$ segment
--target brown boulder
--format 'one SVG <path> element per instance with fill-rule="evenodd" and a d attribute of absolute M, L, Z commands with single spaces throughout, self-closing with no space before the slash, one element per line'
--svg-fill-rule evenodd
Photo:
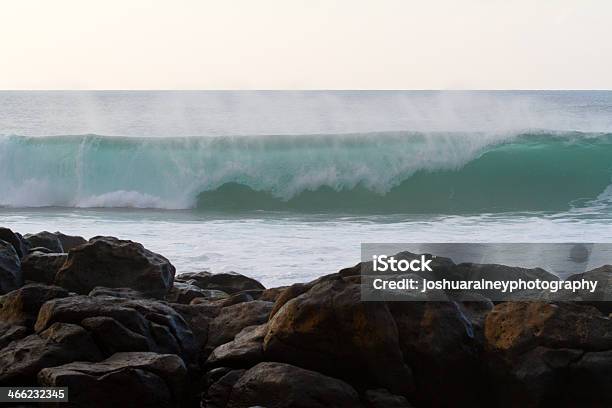
<path fill-rule="evenodd" d="M 173 285 L 175 269 L 167 259 L 160 255 L 145 249 L 141 244 L 111 237 L 94 237 L 86 244 L 71 249 L 66 262 L 57 273 L 55 283 L 71 291 L 81 294 L 87 294 L 98 285 L 110 288 L 131 288 L 151 296 L 161 297 L 165 296 Z"/>
<path fill-rule="evenodd" d="M 16 233 L 9 229 L 8 228 L 0 227 L 0 240 L 7 242 L 13 246 L 19 258 L 20 258 L 26 255 L 28 251 L 28 244 L 19 233 Z"/>
<path fill-rule="evenodd" d="M 235 272 L 227 272 L 214 274 L 209 272 L 200 272 L 198 273 L 185 273 L 180 275 L 180 280 L 189 283 L 193 284 L 203 289 L 216 289 L 231 294 L 238 292 L 249 290 L 262 290 L 266 288 L 261 283 L 256 280 Z"/>
<path fill-rule="evenodd" d="M 563 302 L 552 304 L 536 302 L 510 302 L 497 305 L 487 317 L 485 325 L 486 344 L 493 388 L 496 392 L 498 404 L 502 406 L 520 406 L 531 407 L 550 406 L 561 407 L 584 406 L 610 406 L 612 402 L 607 384 L 601 382 L 612 363 L 607 353 L 612 349 L 612 320 L 604 316 L 595 308 L 575 303 Z"/>
<path fill-rule="evenodd" d="M 139 351 L 149 351 L 149 340 L 143 335 L 134 332 L 130 330 L 118 321 L 110 317 L 101 316 L 85 318 L 81 321 L 80 325 L 89 331 L 95 341 L 99 346 L 102 352 L 105 356 L 112 355 L 118 352 Z"/>
<path fill-rule="evenodd" d="M 226 408 L 234 385 L 247 370 L 241 369 L 232 370 L 228 368 L 218 368 L 212 370 L 207 373 L 207 386 L 205 391 L 202 395 L 201 408 Z"/>
<path fill-rule="evenodd" d="M 237 382 L 233 385 L 227 406 L 229 408 L 244 408 L 256 406 L 264 406 L 268 408 L 304 408 L 359 407 L 360 403 L 357 393 L 351 386 L 340 380 L 312 371 L 281 363 L 266 362 L 259 364 L 245 372 Z"/>
<path fill-rule="evenodd" d="M 45 330 L 38 334 L 34 334 L 12 343 L 0 351 L 0 383 L 4 385 L 27 385 L 34 386 L 37 373 L 43 368 L 56 366 L 77 360 L 92 361 L 97 361 L 102 358 L 101 354 L 93 340 L 86 330 L 77 325 L 61 323 L 55 323 Z"/>
<path fill-rule="evenodd" d="M 89 296 L 94 297 L 106 296 L 137 300 L 138 299 L 146 299 L 151 297 L 136 290 L 129 288 L 112 288 L 100 287 L 96 287 L 89 292 Z"/>
<path fill-rule="evenodd" d="M 200 298 L 204 298 L 209 295 L 209 290 L 202 289 L 199 287 L 188 283 L 180 282 L 175 281 L 172 287 L 169 292 L 166 296 L 166 300 L 170 302 L 175 303 L 189 304 L 193 299 Z"/>
<path fill-rule="evenodd" d="M 23 283 L 21 268 L 21 263 L 16 251 L 12 245 L 6 241 L 0 240 L 0 295 L 7 293 L 20 287 Z"/>
<path fill-rule="evenodd" d="M 216 306 L 202 305 L 169 304 L 173 309 L 181 315 L 191 329 L 192 330 L 196 346 L 200 353 L 200 359 L 205 360 L 208 354 L 206 347 L 208 339 L 209 327 L 210 323 L 220 312 L 221 308 Z M 201 361 L 201 365 L 205 362 Z"/>
<path fill-rule="evenodd" d="M 39 247 L 46 248 L 51 251 L 55 253 L 61 253 L 65 252 L 59 239 L 56 235 L 52 233 L 47 231 L 43 231 L 35 234 L 26 234 L 24 237 L 30 248 L 35 248 Z"/>
<path fill-rule="evenodd" d="M 187 371 L 182 360 L 177 355 L 160 354 L 145 352 L 132 352 L 130 353 L 118 353 L 107 359 L 98 363 L 76 362 L 42 370 L 38 376 L 39 383 L 43 386 L 50 387 L 68 387 L 71 406 L 86 407 L 107 407 L 111 406 L 122 407 L 180 407 L 186 383 L 186 375 Z"/>
<path fill-rule="evenodd" d="M 57 237 L 61 244 L 65 253 L 76 247 L 87 243 L 88 241 L 84 238 L 80 236 L 72 236 L 64 234 L 58 231 L 52 233 Z"/>
<path fill-rule="evenodd" d="M 270 314 L 271 319 L 277 312 L 283 306 L 289 301 L 304 293 L 308 291 L 312 288 L 313 284 L 296 283 L 286 288 L 280 292 L 276 298 L 275 302 Z"/>
<path fill-rule="evenodd" d="M 482 382 L 484 377 L 481 366 L 482 337 L 478 336 L 478 332 L 459 304 L 455 302 L 432 302 L 390 302 L 388 305 L 397 326 L 400 348 L 404 360 L 412 369 L 416 387 L 414 402 L 426 406 L 447 406 L 454 405 L 477 406 L 487 389 L 475 395 L 470 386 L 476 379 Z"/>
<path fill-rule="evenodd" d="M 486 345 L 490 351 L 499 352 L 512 356 L 539 346 L 544 346 L 552 348 L 573 348 L 589 350 L 603 350 L 612 349 L 612 320 L 603 316 L 597 309 L 589 306 L 566 302 L 556 303 L 528 302 L 506 302 L 498 305 L 487 315 L 485 326 Z"/>
<path fill-rule="evenodd" d="M 269 314 L 273 304 L 270 302 L 255 300 L 257 301 L 245 302 L 222 308 L 218 315 L 210 322 L 207 345 L 207 349 L 211 350 L 222 344 L 229 342 L 243 329 L 248 326 L 259 325 L 267 322 Z"/>
<path fill-rule="evenodd" d="M 413 391 L 413 380 L 410 368 L 404 363 L 400 346 L 397 326 L 386 304 L 378 302 L 362 302 L 360 298 L 360 285 L 344 281 L 340 278 L 319 282 L 308 291 L 290 300 L 282 306 L 270 320 L 269 329 L 264 341 L 264 353 L 267 359 L 284 362 L 315 370 L 331 376 L 343 379 L 361 388 L 385 388 L 396 394 L 405 395 Z"/>
<path fill-rule="evenodd" d="M 68 255 L 61 253 L 46 253 L 37 251 L 33 251 L 21 259 L 23 279 L 26 281 L 31 281 L 49 284 L 53 284 L 58 270 L 61 268 L 67 259 Z"/>
<path fill-rule="evenodd" d="M 51 299 L 67 297 L 69 294 L 65 289 L 55 286 L 48 286 L 41 284 L 29 284 L 0 297 L 0 320 L 8 324 L 24 326 L 32 329 L 37 318 L 39 310 L 44 303 Z"/>
<path fill-rule="evenodd" d="M 19 326 L 11 325 L 0 321 L 0 350 L 9 345 L 12 341 L 21 339 L 28 335 L 30 330 L 24 326 Z"/>
<path fill-rule="evenodd" d="M 283 291 L 288 287 L 286 286 L 282 286 L 284 287 L 269 288 L 262 291 L 261 294 L 258 299 L 261 300 L 275 302 Z"/>
<path fill-rule="evenodd" d="M 248 302 L 255 300 L 251 295 L 245 292 L 239 292 L 234 294 L 214 299 L 215 298 L 208 298 L 208 299 L 200 297 L 193 300 L 192 303 L 196 304 L 200 304 L 207 303 L 212 305 L 216 305 L 220 307 L 225 307 L 234 305 L 239 303 Z M 219 290 L 214 292 L 220 292 Z"/>
<path fill-rule="evenodd" d="M 173 309 L 169 306 L 156 301 L 143 299 L 137 300 L 103 296 L 94 297 L 86 296 L 72 296 L 67 298 L 50 300 L 41 307 L 35 327 L 36 331 L 40 332 L 56 322 L 79 324 L 90 318 L 105 317 L 113 319 L 118 323 L 111 323 L 115 333 L 120 333 L 133 339 L 145 338 L 148 346 L 146 351 L 150 351 L 164 354 L 178 354 L 188 366 L 197 362 L 197 347 L 191 330 L 183 318 Z M 112 351 L 116 349 L 118 340 L 101 334 L 96 339 L 102 349 Z"/>
<path fill-rule="evenodd" d="M 216 347 L 209 356 L 206 364 L 211 367 L 250 367 L 257 363 L 263 361 L 263 342 L 268 330 L 267 324 L 263 324 L 258 326 L 249 326 L 240 331 L 235 337 L 234 340 Z"/>

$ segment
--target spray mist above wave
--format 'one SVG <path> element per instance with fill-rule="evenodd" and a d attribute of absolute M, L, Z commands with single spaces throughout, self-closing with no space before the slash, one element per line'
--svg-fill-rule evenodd
<path fill-rule="evenodd" d="M 218 210 L 239 209 L 297 210 L 302 211 L 428 212 L 540 210 L 561 210 L 600 198 L 612 179 L 612 136 L 608 134 L 546 133 L 520 135 L 473 133 L 434 133 L 386 132 L 361 134 L 245 137 L 130 138 L 89 135 L 33 138 L 14 136 L 0 137 L 0 205 L 15 207 L 57 206 L 80 207 L 125 207 L 178 209 L 197 208 Z"/>

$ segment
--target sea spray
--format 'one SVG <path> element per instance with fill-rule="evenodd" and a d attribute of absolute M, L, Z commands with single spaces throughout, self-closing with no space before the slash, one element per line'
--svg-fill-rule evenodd
<path fill-rule="evenodd" d="M 594 134 L 541 132 L 522 134 L 380 132 L 361 134 L 283 136 L 146 138 L 87 135 L 81 136 L 37 137 L 0 136 L 0 205 L 14 207 L 60 206 L 73 207 L 120 207 L 184 209 L 197 207 L 204 210 L 244 210 L 353 211 L 369 213 L 436 212 L 442 213 L 550 210 L 555 211 L 605 202 L 612 178 L 612 135 Z"/>

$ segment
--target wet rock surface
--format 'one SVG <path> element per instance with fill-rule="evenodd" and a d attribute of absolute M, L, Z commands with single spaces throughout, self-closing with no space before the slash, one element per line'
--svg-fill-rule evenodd
<path fill-rule="evenodd" d="M 29 248 L 28 244 L 25 240 L 21 234 L 13 232 L 12 230 L 8 228 L 0 227 L 0 240 L 4 241 L 12 245 L 16 252 L 19 258 L 24 257 L 27 253 Z"/>
<path fill-rule="evenodd" d="M 215 274 L 208 272 L 200 272 L 198 273 L 188 273 L 180 275 L 182 280 L 193 284 L 203 289 L 213 289 L 222 291 L 231 294 L 247 290 L 262 290 L 266 288 L 256 280 L 235 272 L 219 273 Z"/>
<path fill-rule="evenodd" d="M 612 343 L 612 320 L 602 315 L 596 308 L 578 303 L 562 302 L 553 304 L 536 302 L 506 302 L 496 306 L 487 317 L 485 325 L 486 346 L 490 364 L 489 371 L 496 381 L 491 382 L 499 404 L 507 406 L 546 406 L 553 403 L 557 406 L 606 406 L 612 403 L 611 392 L 599 387 L 600 381 L 610 378 Z M 583 384 L 579 388 L 576 383 Z M 501 384 L 506 384 L 502 390 Z"/>
<path fill-rule="evenodd" d="M 64 289 L 56 286 L 49 286 L 41 284 L 28 284 L 24 286 L 0 297 L 0 321 L 14 325 L 19 325 L 33 328 L 35 322 L 38 316 L 39 311 L 42 305 L 49 300 L 57 298 L 63 298 L 69 296 L 69 292 Z"/>
<path fill-rule="evenodd" d="M 263 362 L 245 372 L 232 387 L 227 405 L 228 408 L 237 408 L 257 406 L 263 406 L 271 408 L 294 408 L 354 407 L 360 404 L 357 392 L 348 384 L 340 380 L 312 371 L 287 364 L 271 362 Z"/>
<path fill-rule="evenodd" d="M 36 384 L 36 377 L 39 371 L 48 367 L 52 367 L 74 361 L 97 361 L 101 359 L 102 355 L 88 332 L 78 325 L 62 323 L 55 323 L 43 331 L 12 342 L 0 351 L 0 384 L 7 385 L 13 385 Z"/>
<path fill-rule="evenodd" d="M 220 345 L 231 341 L 244 328 L 248 326 L 257 325 L 267 322 L 269 314 L 273 305 L 271 302 L 259 301 L 253 301 L 249 302 L 244 302 L 221 308 L 220 312 L 210 323 L 207 343 L 207 347 L 211 350 Z"/>
<path fill-rule="evenodd" d="M 111 237 L 94 237 L 86 244 L 81 245 L 71 250 L 65 263 L 56 274 L 55 283 L 71 291 L 83 294 L 87 294 L 98 285 L 110 288 L 130 288 L 152 296 L 162 297 L 166 295 L 173 285 L 175 269 L 167 259 L 146 249 L 140 244 L 131 241 L 121 240 Z"/>
<path fill-rule="evenodd" d="M 41 307 L 34 329 L 39 332 L 57 322 L 85 325 L 92 330 L 97 342 L 103 350 L 117 351 L 118 344 L 125 342 L 139 345 L 138 350 L 142 346 L 147 345 L 145 351 L 179 355 L 187 365 L 195 364 L 197 359 L 197 347 L 191 330 L 183 318 L 173 309 L 167 305 L 152 300 L 140 299 L 136 300 L 104 296 L 74 296 L 66 298 L 50 300 Z M 106 333 L 104 328 L 109 329 Z M 107 318 L 102 320 L 98 318 Z"/>
<path fill-rule="evenodd" d="M 38 376 L 38 381 L 43 386 L 56 387 L 68 387 L 71 404 L 77 406 L 99 407 L 118 406 L 161 407 L 173 407 L 180 406 L 185 391 L 184 387 L 187 371 L 183 361 L 175 355 L 141 352 L 118 353 L 103 361 L 95 363 L 76 362 L 41 370 Z"/>
<path fill-rule="evenodd" d="M 38 247 L 45 248 L 54 253 L 63 253 L 64 249 L 60 240 L 56 235 L 52 233 L 47 231 L 43 231 L 35 234 L 26 234 L 24 238 L 30 248 L 36 248 Z"/>
<path fill-rule="evenodd" d="M 64 252 L 67 252 L 76 247 L 87 243 L 86 239 L 80 236 L 73 236 L 64 234 L 58 231 L 52 233 L 57 237 L 61 244 Z"/>
<path fill-rule="evenodd" d="M 335 280 L 325 281 L 313 286 L 310 290 L 286 302 L 269 321 L 269 329 L 264 342 L 264 353 L 276 361 L 280 361 L 322 372 L 360 386 L 381 387 L 399 394 L 408 394 L 413 391 L 413 379 L 410 367 L 405 364 L 400 347 L 400 341 L 397 326 L 386 304 L 378 302 L 360 302 L 360 285 L 348 282 L 339 277 Z"/>
<path fill-rule="evenodd" d="M 0 295 L 7 293 L 19 287 L 23 284 L 23 280 L 21 268 L 21 263 L 18 255 L 13 246 L 8 242 L 0 240 Z"/>
<path fill-rule="evenodd" d="M 34 251 L 23 257 L 21 261 L 22 273 L 24 281 L 38 282 L 50 285 L 54 283 L 57 272 L 63 265 L 69 256 L 63 253 L 47 253 L 39 251 Z"/>

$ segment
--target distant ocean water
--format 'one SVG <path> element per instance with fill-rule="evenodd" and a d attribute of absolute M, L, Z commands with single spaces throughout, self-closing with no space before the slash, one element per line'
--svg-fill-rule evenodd
<path fill-rule="evenodd" d="M 259 278 L 269 285 L 304 281 L 358 262 L 360 242 L 612 242 L 612 92 L 418 92 L 0 92 L 0 223 L 23 233 L 47 229 L 89 236 L 107 234 L 138 241 L 170 258 L 180 272 L 209 268 L 214 271 L 235 270 Z"/>

